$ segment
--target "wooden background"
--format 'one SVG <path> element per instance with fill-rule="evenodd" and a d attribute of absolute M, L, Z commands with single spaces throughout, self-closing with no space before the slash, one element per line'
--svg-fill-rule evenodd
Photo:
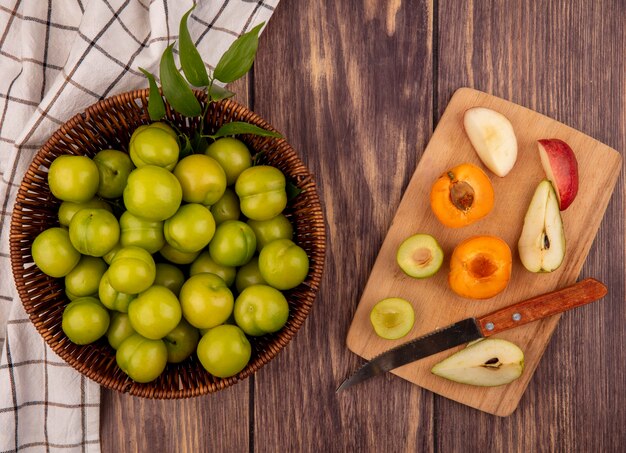
<path fill-rule="evenodd" d="M 516 413 L 507 418 L 494 417 L 437 396 L 389 374 L 335 395 L 335 386 L 363 361 L 346 349 L 345 338 L 361 292 L 406 185 L 452 93 L 461 86 L 473 87 L 521 104 L 570 125 L 622 152 L 626 149 L 626 4 L 621 0 L 546 0 L 538 1 L 404 0 L 282 0 L 262 37 L 254 70 L 247 80 L 235 87 L 238 97 L 285 134 L 317 178 L 328 225 L 328 249 L 324 280 L 312 313 L 294 341 L 254 377 L 216 395 L 181 401 L 147 401 L 103 390 L 101 429 L 103 451 L 256 451 L 386 451 L 503 451 L 626 452 L 626 318 L 624 169 L 581 276 L 596 277 L 607 284 L 611 293 L 604 301 L 564 315 Z"/>

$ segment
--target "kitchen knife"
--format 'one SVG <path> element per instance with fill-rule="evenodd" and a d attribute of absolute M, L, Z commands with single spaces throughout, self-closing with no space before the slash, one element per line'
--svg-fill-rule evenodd
<path fill-rule="evenodd" d="M 337 388 L 337 392 L 398 367 L 474 340 L 488 337 L 506 330 L 532 322 L 596 301 L 607 294 L 607 286 L 592 278 L 588 278 L 571 286 L 522 301 L 477 318 L 469 318 L 432 332 L 396 347 L 377 356 L 365 364 Z"/>

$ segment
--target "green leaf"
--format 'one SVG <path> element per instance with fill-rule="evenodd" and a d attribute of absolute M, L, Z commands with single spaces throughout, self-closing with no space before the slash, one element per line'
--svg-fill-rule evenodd
<path fill-rule="evenodd" d="M 295 185 L 289 181 L 287 181 L 286 184 L 286 190 L 288 201 L 290 201 L 297 197 L 303 190 Z"/>
<path fill-rule="evenodd" d="M 250 69 L 254 60 L 258 46 L 258 35 L 265 22 L 263 22 L 251 30 L 251 31 L 240 36 L 222 56 L 214 71 L 214 77 L 219 80 L 225 83 L 230 83 L 240 78 L 247 73 Z"/>
<path fill-rule="evenodd" d="M 282 138 L 282 135 L 272 131 L 266 130 L 252 124 L 244 122 L 230 122 L 222 125 L 216 133 L 207 137 L 215 139 L 226 136 L 242 134 L 251 134 L 268 137 Z"/>
<path fill-rule="evenodd" d="M 236 94 L 220 86 L 213 84 L 209 90 L 209 95 L 212 101 L 218 101 L 229 98 Z"/>
<path fill-rule="evenodd" d="M 179 30 L 179 52 L 181 65 L 186 79 L 193 85 L 199 87 L 208 86 L 210 82 L 205 65 L 190 35 L 187 25 L 187 20 L 192 11 L 195 7 L 195 5 L 181 18 Z"/>
<path fill-rule="evenodd" d="M 193 147 L 188 136 L 186 134 L 183 134 L 179 135 L 179 140 L 182 146 L 180 147 L 179 160 L 182 159 L 187 156 L 193 154 Z"/>
<path fill-rule="evenodd" d="M 193 92 L 176 67 L 172 49 L 175 44 L 170 44 L 165 50 L 161 58 L 160 65 L 160 74 L 162 90 L 167 100 L 176 111 L 188 117 L 194 117 L 200 115 L 202 111 L 199 101 L 195 97 Z"/>
<path fill-rule="evenodd" d="M 149 89 L 148 110 L 149 116 L 152 121 L 159 121 L 164 117 L 166 112 L 164 102 L 159 91 L 154 75 L 142 68 L 139 68 L 142 73 L 148 78 L 149 82 Z"/>
<path fill-rule="evenodd" d="M 204 153 L 204 152 L 208 146 L 207 140 L 197 131 L 195 131 L 191 139 L 191 146 L 193 150 L 193 153 L 200 154 Z"/>

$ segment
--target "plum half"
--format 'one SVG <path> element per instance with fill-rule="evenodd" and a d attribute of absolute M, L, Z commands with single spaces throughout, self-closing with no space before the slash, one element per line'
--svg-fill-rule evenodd
<path fill-rule="evenodd" d="M 421 233 L 411 236 L 402 242 L 397 252 L 396 259 L 398 264 L 405 274 L 414 278 L 426 278 L 435 274 L 439 269 L 443 262 L 444 255 L 443 251 L 434 237 L 430 235 Z"/>
<path fill-rule="evenodd" d="M 395 297 L 380 300 L 372 309 L 370 313 L 370 321 L 377 335 L 382 338 L 391 340 L 404 337 L 412 328 L 414 324 L 414 310 L 410 302 L 404 299 Z"/>

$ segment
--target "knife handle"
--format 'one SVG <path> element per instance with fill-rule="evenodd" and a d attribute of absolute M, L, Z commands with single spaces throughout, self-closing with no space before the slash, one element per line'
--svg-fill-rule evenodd
<path fill-rule="evenodd" d="M 483 336 L 487 337 L 506 330 L 545 318 L 595 301 L 605 296 L 608 291 L 606 286 L 593 278 L 588 278 L 568 287 L 531 298 L 526 300 L 495 311 L 484 316 L 475 319 Z"/>

